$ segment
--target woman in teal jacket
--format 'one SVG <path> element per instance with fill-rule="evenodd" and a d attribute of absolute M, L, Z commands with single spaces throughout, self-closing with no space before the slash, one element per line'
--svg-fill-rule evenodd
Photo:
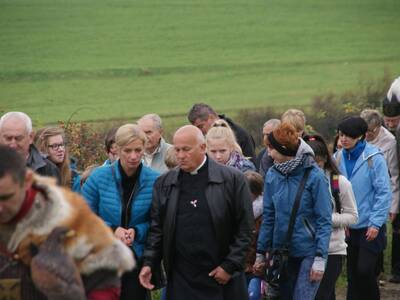
<path fill-rule="evenodd" d="M 138 267 L 133 271 L 123 275 L 121 289 L 121 299 L 146 299 L 146 291 L 140 284 L 138 280 L 138 272 L 150 222 L 150 211 L 153 185 L 159 173 L 141 164 L 146 137 L 137 125 L 128 124 L 120 127 L 116 133 L 116 143 L 118 147 L 119 159 L 112 164 L 100 167 L 93 171 L 83 186 L 82 193 L 93 211 L 104 220 L 107 225 L 111 227 L 114 232 L 115 236 L 131 248 L 137 261 Z"/>
<path fill-rule="evenodd" d="M 361 117 L 349 117 L 338 124 L 339 139 L 343 148 L 334 155 L 340 171 L 352 184 L 358 210 L 358 222 L 350 227 L 348 239 L 347 259 L 348 287 L 348 299 L 380 299 L 379 292 L 379 287 L 376 276 L 376 267 L 378 256 L 384 249 L 386 244 L 386 229 L 385 225 L 387 220 L 391 202 L 391 186 L 388 169 L 382 152 L 364 140 L 368 127 L 366 122 Z"/>
<path fill-rule="evenodd" d="M 274 160 L 274 166 L 268 170 L 265 181 L 263 222 L 260 231 L 257 245 L 258 261 L 255 268 L 262 258 L 260 255 L 268 254 L 275 249 L 280 249 L 284 246 L 292 209 L 299 185 L 307 169 L 310 173 L 304 188 L 295 221 L 293 233 L 290 243 L 287 276 L 279 280 L 281 299 L 314 299 L 316 293 L 324 272 L 331 231 L 331 220 L 332 208 L 328 182 L 322 171 L 316 164 L 311 154 L 304 145 L 304 141 L 298 138 L 296 131 L 293 126 L 287 123 L 283 123 L 268 136 L 268 152 Z"/>

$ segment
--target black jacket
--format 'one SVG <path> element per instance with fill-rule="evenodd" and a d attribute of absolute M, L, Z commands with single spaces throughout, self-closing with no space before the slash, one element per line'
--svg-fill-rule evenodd
<path fill-rule="evenodd" d="M 255 142 L 252 136 L 244 129 L 235 123 L 224 115 L 218 115 L 219 118 L 225 120 L 229 125 L 235 134 L 237 142 L 241 148 L 242 152 L 245 157 L 250 157 L 252 162 L 254 163 L 256 158 L 255 151 Z"/>
<path fill-rule="evenodd" d="M 254 226 L 251 197 L 247 182 L 243 174 L 238 170 L 218 164 L 212 160 L 207 159 L 209 181 L 205 192 L 212 219 L 217 241 L 221 267 L 230 274 L 243 270 L 247 251 L 250 244 Z M 143 257 L 145 265 L 149 266 L 153 269 L 163 259 L 165 269 L 168 275 L 173 267 L 173 247 L 175 231 L 175 221 L 179 192 L 179 169 L 174 169 L 158 178 L 154 186 L 151 214 L 151 224 Z"/>
<path fill-rule="evenodd" d="M 31 145 L 29 151 L 29 156 L 27 162 L 27 167 L 31 168 L 32 170 L 40 175 L 45 176 L 53 177 L 58 180 L 57 181 L 59 184 L 61 181 L 61 179 L 59 170 L 56 165 L 55 165 L 41 154 L 34 145 Z"/>

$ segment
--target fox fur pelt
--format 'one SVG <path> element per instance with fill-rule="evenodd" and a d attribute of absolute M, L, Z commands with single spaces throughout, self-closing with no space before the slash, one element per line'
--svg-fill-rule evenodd
<path fill-rule="evenodd" d="M 74 231 L 73 236 L 66 239 L 64 246 L 65 250 L 74 260 L 79 270 L 82 275 L 89 275 L 98 269 L 117 270 L 119 275 L 134 268 L 135 262 L 131 250 L 119 240 L 115 238 L 111 230 L 98 216 L 94 214 L 81 196 L 57 185 L 53 179 L 34 175 L 33 187 L 39 191 L 36 195 L 32 207 L 26 216 L 16 224 L 5 225 L 0 223 L 0 243 L 6 244 L 8 251 L 15 254 L 25 265 L 30 265 L 32 244 L 38 246 L 43 242 L 54 228 L 60 226 L 65 226 Z"/>

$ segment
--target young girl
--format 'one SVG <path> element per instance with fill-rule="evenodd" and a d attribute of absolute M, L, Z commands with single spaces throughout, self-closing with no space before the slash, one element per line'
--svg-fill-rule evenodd
<path fill-rule="evenodd" d="M 36 141 L 36 145 L 39 151 L 46 155 L 48 159 L 54 163 L 59 169 L 61 177 L 61 185 L 71 188 L 73 191 L 78 192 L 80 191 L 80 175 L 75 169 L 71 167 L 70 163 L 70 159 L 66 147 L 66 141 L 65 134 L 63 129 L 58 127 L 47 127 L 39 130 L 35 139 Z"/>
<path fill-rule="evenodd" d="M 355 200 L 351 184 L 343 175 L 341 175 L 328 150 L 326 143 L 322 137 L 318 135 L 309 135 L 302 138 L 311 146 L 314 152 L 316 161 L 320 167 L 324 170 L 325 174 L 329 180 L 332 196 L 333 213 L 332 214 L 332 232 L 329 245 L 327 267 L 320 285 L 315 299 L 328 300 L 335 300 L 335 284 L 337 279 L 341 272 L 342 268 L 343 260 L 346 255 L 345 228 L 357 222 L 358 216 Z"/>
<path fill-rule="evenodd" d="M 235 136 L 233 132 L 227 123 L 223 120 L 217 120 L 212 127 L 208 132 L 206 136 L 207 152 L 209 157 L 221 164 L 233 167 L 238 169 L 243 172 L 251 170 L 255 172 L 255 167 L 253 163 L 249 160 L 243 156 L 242 151 L 239 145 L 237 144 Z"/>

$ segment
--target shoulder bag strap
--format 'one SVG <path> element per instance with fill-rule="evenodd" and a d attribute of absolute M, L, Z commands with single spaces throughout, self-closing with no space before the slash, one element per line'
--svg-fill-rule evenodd
<path fill-rule="evenodd" d="M 288 249 L 292 237 L 294 226 L 295 221 L 300 203 L 301 198 L 302 196 L 306 181 L 307 181 L 311 168 L 307 168 L 300 183 L 296 196 L 293 206 L 291 214 L 287 233 L 286 238 L 285 247 Z"/>

